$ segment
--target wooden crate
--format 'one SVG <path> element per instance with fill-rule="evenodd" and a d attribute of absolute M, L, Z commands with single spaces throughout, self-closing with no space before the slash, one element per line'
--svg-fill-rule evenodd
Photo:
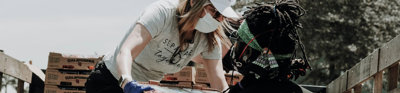
<path fill-rule="evenodd" d="M 46 77 L 45 84 L 52 85 L 72 86 L 84 86 L 86 82 L 88 77 L 89 77 L 89 72 L 91 71 L 87 71 L 81 70 L 83 71 L 71 70 L 61 70 L 51 69 L 47 69 L 46 73 Z"/>

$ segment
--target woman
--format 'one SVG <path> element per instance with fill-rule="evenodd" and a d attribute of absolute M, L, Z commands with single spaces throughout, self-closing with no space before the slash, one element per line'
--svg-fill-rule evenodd
<path fill-rule="evenodd" d="M 191 61 L 200 62 L 204 65 L 207 70 L 208 77 L 211 83 L 211 87 L 221 91 L 228 88 L 222 68 L 222 47 L 226 41 L 223 31 L 219 30 L 221 22 L 226 17 L 238 17 L 231 7 L 232 1 L 228 0 L 159 0 L 149 6 L 139 18 L 136 24 L 126 35 L 113 55 L 109 55 L 104 58 L 102 62 L 98 63 L 95 70 L 91 74 L 86 84 L 86 91 L 89 93 L 97 93 L 102 92 L 113 93 L 117 92 L 132 93 L 139 93 L 145 91 L 154 90 L 149 87 L 144 87 L 136 82 L 137 81 L 161 80 L 164 74 L 169 73 L 174 73 L 179 71 Z"/>

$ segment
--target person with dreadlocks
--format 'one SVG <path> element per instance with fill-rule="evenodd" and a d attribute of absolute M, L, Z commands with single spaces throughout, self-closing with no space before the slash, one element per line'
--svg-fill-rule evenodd
<path fill-rule="evenodd" d="M 254 7 L 250 7 L 249 11 L 245 11 L 238 30 L 230 33 L 229 37 L 234 37 L 233 39 L 234 46 L 231 48 L 229 56 L 225 56 L 223 60 L 231 60 L 224 64 L 231 62 L 240 73 L 244 75 L 243 79 L 229 90 L 230 93 L 250 93 L 262 91 L 266 91 L 274 93 L 302 93 L 302 88 L 289 80 L 294 77 L 296 80 L 299 75 L 305 75 L 305 69 L 311 69 L 310 67 L 302 44 L 297 29 L 302 27 L 298 19 L 305 14 L 305 10 L 300 6 L 298 1 L 288 0 L 267 4 L 258 4 Z M 297 59 L 296 52 L 297 47 L 302 50 L 302 55 L 301 60 Z"/>

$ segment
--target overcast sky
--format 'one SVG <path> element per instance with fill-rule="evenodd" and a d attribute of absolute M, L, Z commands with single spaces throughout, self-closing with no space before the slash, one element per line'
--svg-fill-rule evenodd
<path fill-rule="evenodd" d="M 21 61 L 27 62 L 32 59 L 34 65 L 42 69 L 48 68 L 47 67 L 48 56 L 49 52 L 56 52 L 72 54 L 93 55 L 97 54 L 102 55 L 113 50 L 120 41 L 126 32 L 143 9 L 152 2 L 157 0 L 0 0 L 0 49 L 4 50 L 5 53 Z"/>

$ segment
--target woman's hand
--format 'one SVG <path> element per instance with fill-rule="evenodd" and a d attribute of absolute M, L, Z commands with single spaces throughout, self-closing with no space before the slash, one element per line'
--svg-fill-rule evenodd
<path fill-rule="evenodd" d="M 126 84 L 124 87 L 124 93 L 138 93 L 149 92 L 154 91 L 154 89 L 148 86 L 145 86 L 141 85 L 135 81 L 131 81 L 127 83 Z"/>

